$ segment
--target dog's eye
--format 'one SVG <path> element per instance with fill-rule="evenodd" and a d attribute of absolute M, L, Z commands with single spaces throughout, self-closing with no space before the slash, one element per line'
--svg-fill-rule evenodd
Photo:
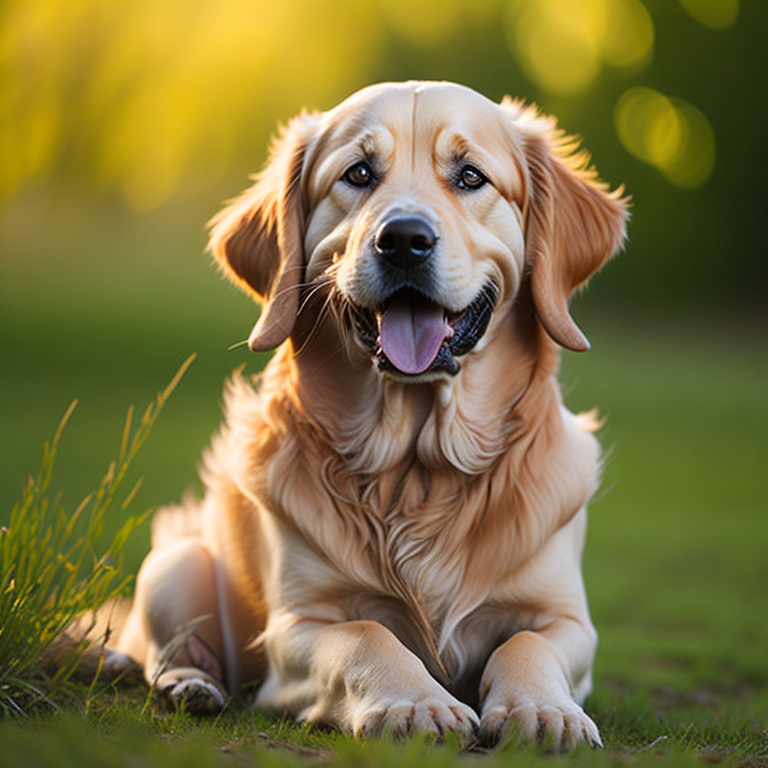
<path fill-rule="evenodd" d="M 363 160 L 348 168 L 342 177 L 342 179 L 352 186 L 359 187 L 370 187 L 373 183 L 375 179 L 373 172 L 369 164 Z"/>
<path fill-rule="evenodd" d="M 460 172 L 457 184 L 462 189 L 471 190 L 475 190 L 485 185 L 488 181 L 487 177 L 475 167 L 471 165 L 465 165 Z"/>

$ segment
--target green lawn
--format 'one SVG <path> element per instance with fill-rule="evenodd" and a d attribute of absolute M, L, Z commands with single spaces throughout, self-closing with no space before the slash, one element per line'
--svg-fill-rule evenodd
<path fill-rule="evenodd" d="M 592 765 L 728 763 L 768 767 L 768 364 L 765 325 L 715 317 L 664 320 L 664 312 L 652 309 L 636 314 L 592 308 L 588 297 L 579 301 L 577 313 L 594 345 L 591 354 L 565 356 L 562 378 L 567 403 L 576 410 L 598 406 L 607 420 L 601 434 L 607 453 L 604 488 L 593 505 L 584 567 L 594 619 L 601 637 L 593 694 L 587 706 L 603 732 L 607 750 L 546 759 Z M 131 241 L 119 241 L 106 264 L 95 251 L 73 261 L 20 259 L 11 270 L 5 259 L 0 287 L 0 523 L 4 523 L 27 474 L 37 469 L 42 446 L 75 396 L 80 402 L 62 441 L 55 480 L 69 509 L 96 484 L 118 449 L 126 407 L 147 405 L 192 351 L 199 356 L 166 408 L 133 470 L 146 478 L 134 511 L 175 499 L 195 483 L 195 464 L 218 420 L 221 383 L 229 371 L 245 363 L 254 371 L 260 362 L 241 349 L 227 349 L 246 336 L 255 313 L 248 302 L 218 280 L 198 254 L 202 243 L 190 244 L 186 263 Z M 475 758 L 457 754 L 456 746 L 351 744 L 336 734 L 297 728 L 277 715 L 256 715 L 237 707 L 214 722 L 196 723 L 181 715 L 160 715 L 151 707 L 143 713 L 144 691 L 105 692 L 62 713 L 0 722 L 0 766 L 134 766 L 303 765 L 316 760 L 342 765 L 449 765 Z M 481 759 L 490 765 L 528 765 L 539 756 L 511 747 Z M 135 536 L 128 553 L 128 567 L 136 569 L 147 542 L 146 529 Z"/>

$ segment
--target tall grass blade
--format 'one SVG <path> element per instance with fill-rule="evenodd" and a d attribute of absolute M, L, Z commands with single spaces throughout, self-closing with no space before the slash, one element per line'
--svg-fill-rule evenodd
<path fill-rule="evenodd" d="M 106 544 L 102 540 L 108 513 L 115 504 L 123 481 L 134 458 L 146 440 L 163 407 L 193 360 L 193 356 L 185 361 L 169 384 L 148 407 L 138 425 L 134 427 L 133 408 L 128 411 L 117 460 L 111 463 L 96 489 L 70 513 L 62 507 L 61 496 L 51 497 L 50 486 L 57 452 L 62 434 L 77 404 L 73 402 L 65 412 L 51 441 L 44 445 L 40 471 L 27 482 L 20 500 L 12 509 L 8 526 L 0 530 L 0 713 L 17 713 L 40 702 L 52 703 L 57 693 L 67 685 L 85 647 L 85 642 L 61 658 L 55 675 L 43 676 L 40 671 L 40 660 L 77 617 L 124 593 L 132 579 L 122 572 L 122 552 L 129 537 L 146 519 L 149 513 L 129 514 L 126 510 L 134 500 L 141 482 L 136 483 L 117 506 L 125 521 Z"/>

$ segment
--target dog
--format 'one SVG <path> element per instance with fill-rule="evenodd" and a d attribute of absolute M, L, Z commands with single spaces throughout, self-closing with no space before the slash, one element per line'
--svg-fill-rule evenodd
<path fill-rule="evenodd" d="M 499 105 L 463 85 L 408 81 L 366 87 L 326 113 L 303 112 L 285 126 L 255 184 L 212 220 L 209 249 L 226 275 L 263 306 L 247 343 L 254 352 L 277 350 L 256 383 L 237 373 L 225 391 L 225 423 L 203 460 L 204 499 L 160 510 L 154 520 L 152 549 L 139 571 L 131 611 L 112 647 L 141 665 L 146 679 L 166 701 L 200 713 L 217 712 L 248 681 L 260 681 L 255 703 L 358 735 L 432 733 L 495 744 L 511 730 L 528 740 L 546 739 L 557 748 L 602 743 L 597 727 L 581 707 L 589 691 L 596 640 L 580 570 L 588 501 L 598 486 L 601 463 L 595 417 L 573 415 L 563 406 L 556 378 L 561 348 L 584 352 L 590 345 L 569 312 L 569 296 L 623 246 L 629 206 L 622 188 L 610 192 L 572 139 L 533 107 L 505 97 Z"/>

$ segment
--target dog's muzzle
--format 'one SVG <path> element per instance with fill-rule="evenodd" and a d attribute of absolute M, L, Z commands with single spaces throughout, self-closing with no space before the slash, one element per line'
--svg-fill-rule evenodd
<path fill-rule="evenodd" d="M 494 282 L 488 282 L 470 305 L 460 312 L 450 312 L 412 288 L 403 288 L 396 291 L 376 310 L 355 308 L 354 312 L 358 333 L 381 370 L 407 376 L 418 376 L 422 374 L 442 371 L 454 375 L 460 370 L 456 358 L 466 354 L 474 348 L 486 331 L 499 295 L 499 288 Z"/>

